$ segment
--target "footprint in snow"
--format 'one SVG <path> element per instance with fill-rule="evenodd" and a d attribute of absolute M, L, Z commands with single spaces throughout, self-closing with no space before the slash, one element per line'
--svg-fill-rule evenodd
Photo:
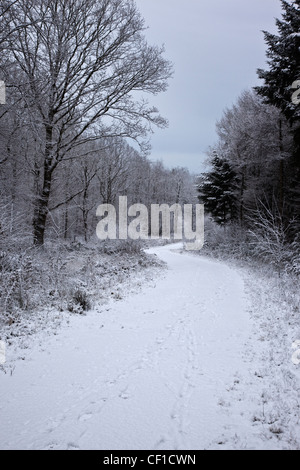
<path fill-rule="evenodd" d="M 127 392 L 128 391 L 124 391 L 120 393 L 119 397 L 123 399 L 123 400 L 127 400 L 131 397 L 130 396 Z"/>
<path fill-rule="evenodd" d="M 42 450 L 54 450 L 59 448 L 60 447 L 58 443 L 54 442 L 53 442 L 49 444 Z"/>
<path fill-rule="evenodd" d="M 68 443 L 67 448 L 67 450 L 80 450 L 80 447 L 77 445 L 73 443 Z"/>
<path fill-rule="evenodd" d="M 78 419 L 80 422 L 84 422 L 90 420 L 92 417 L 92 413 L 85 413 L 81 415 L 80 415 Z"/>

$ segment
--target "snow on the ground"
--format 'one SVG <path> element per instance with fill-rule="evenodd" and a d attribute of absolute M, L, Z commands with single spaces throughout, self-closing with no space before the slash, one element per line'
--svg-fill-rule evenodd
<path fill-rule="evenodd" d="M 54 333 L 40 332 L 27 350 L 9 368 L 10 354 L 9 347 L 7 353 L 7 373 L 0 372 L 0 449 L 82 449 L 129 450 L 248 449 L 296 449 L 300 441 L 299 422 L 299 369 L 291 361 L 291 350 L 282 356 L 279 364 L 276 356 L 265 355 L 271 343 L 274 350 L 283 346 L 268 336 L 269 328 L 258 314 L 255 293 L 240 272 L 222 263 L 184 253 L 175 245 L 150 249 L 168 264 L 168 271 L 139 290 L 118 301 L 113 299 L 106 305 L 97 307 L 85 316 L 73 316 Z"/>

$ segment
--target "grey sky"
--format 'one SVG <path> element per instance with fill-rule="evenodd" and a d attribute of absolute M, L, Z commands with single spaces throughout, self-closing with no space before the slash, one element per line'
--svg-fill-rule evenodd
<path fill-rule="evenodd" d="M 137 5 L 149 28 L 146 34 L 149 43 L 159 45 L 165 44 L 166 50 L 165 57 L 174 63 L 175 74 L 166 93 L 151 98 L 151 102 L 158 107 L 162 115 L 169 120 L 169 128 L 165 130 L 156 130 L 152 138 L 152 159 L 161 159 L 168 167 L 185 166 L 195 173 L 203 170 L 203 161 L 208 147 L 216 142 L 215 123 L 221 117 L 223 110 L 233 104 L 242 91 L 260 83 L 256 74 L 256 68 L 265 67 L 265 45 L 262 30 L 276 32 L 275 18 L 281 18 L 281 4 L 279 0 L 184 0 L 136 0 Z"/>

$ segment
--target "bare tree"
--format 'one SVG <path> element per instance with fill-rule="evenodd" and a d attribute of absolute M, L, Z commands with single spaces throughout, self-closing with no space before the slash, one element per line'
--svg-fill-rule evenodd
<path fill-rule="evenodd" d="M 95 194 L 92 198 L 91 191 L 91 187 L 92 183 L 96 176 L 99 169 L 99 162 L 95 159 L 86 159 L 78 162 L 78 168 L 77 179 L 79 179 L 79 185 L 83 188 L 82 192 L 78 195 L 76 207 L 80 210 L 82 219 L 84 238 L 87 243 L 88 237 L 88 221 L 89 215 L 94 208 L 96 213 L 97 200 L 95 200 Z"/>
<path fill-rule="evenodd" d="M 288 242 L 288 229 L 283 219 L 282 213 L 275 201 L 276 211 L 260 200 L 257 204 L 257 209 L 249 216 L 253 229 L 248 231 L 252 237 L 252 243 L 254 247 L 254 253 L 261 259 L 274 265 L 278 272 L 279 277 L 285 264 L 291 257 L 291 247 Z M 292 225 L 293 221 L 290 222 Z"/>
<path fill-rule="evenodd" d="M 9 36 L 13 34 L 16 30 L 11 28 L 9 22 L 8 20 L 7 22 L 7 14 L 12 7 L 16 4 L 18 0 L 15 0 L 11 2 L 3 0 L 2 0 L 0 6 L 0 16 L 1 20 L 0 25 L 0 52 L 3 47 L 4 49 L 4 44 L 8 37 Z"/>
<path fill-rule="evenodd" d="M 103 204 L 115 204 L 118 195 L 127 195 L 128 185 L 129 163 L 132 149 L 125 142 L 120 139 L 113 139 L 110 146 L 107 147 L 99 156 L 99 168 L 97 172 L 98 187 L 98 191 Z"/>
<path fill-rule="evenodd" d="M 34 242 L 39 245 L 43 244 L 53 175 L 60 163 L 68 157 L 76 147 L 78 155 L 86 142 L 109 136 L 131 137 L 141 143 L 153 125 L 164 127 L 167 123 L 149 103 L 141 98 L 141 92 L 156 94 L 167 89 L 167 81 L 172 75 L 172 65 L 163 58 L 163 48 L 152 47 L 147 44 L 143 35 L 144 23 L 132 0 L 17 0 L 3 15 L 15 33 L 5 41 L 6 51 L 19 73 L 20 81 L 9 84 L 21 95 L 30 111 L 32 125 L 42 126 L 44 145 L 42 154 L 43 168 L 41 191 L 37 196 L 34 222 Z"/>

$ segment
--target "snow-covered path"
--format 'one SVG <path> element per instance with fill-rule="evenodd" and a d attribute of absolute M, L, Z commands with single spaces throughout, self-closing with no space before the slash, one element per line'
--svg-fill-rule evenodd
<path fill-rule="evenodd" d="M 152 449 L 175 449 L 250 448 L 256 445 L 258 437 L 245 409 L 251 401 L 251 389 L 247 391 L 243 381 L 247 379 L 247 344 L 251 335 L 251 327 L 243 283 L 238 273 L 223 264 L 178 252 L 171 246 L 150 249 L 168 263 L 168 270 L 162 279 L 119 302 L 115 301 L 105 308 L 90 312 L 85 316 L 74 316 L 69 325 L 60 329 L 56 335 L 42 338 L 26 355 L 26 359 L 17 361 L 12 375 L 0 373 L 0 449 Z"/>

